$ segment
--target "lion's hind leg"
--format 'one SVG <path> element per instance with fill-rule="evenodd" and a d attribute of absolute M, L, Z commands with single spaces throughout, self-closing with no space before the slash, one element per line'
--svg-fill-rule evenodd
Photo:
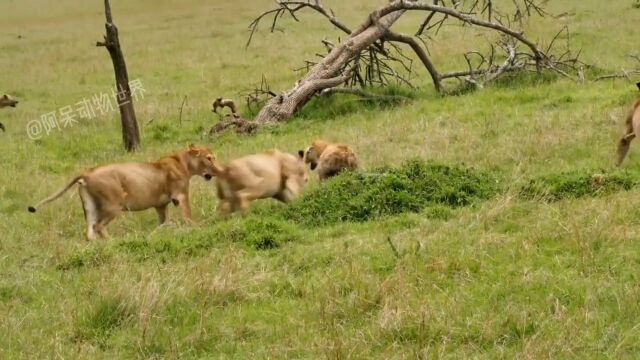
<path fill-rule="evenodd" d="M 111 205 L 104 206 L 99 209 L 98 218 L 98 222 L 94 227 L 97 234 L 104 238 L 108 237 L 108 235 L 105 228 L 110 222 L 122 212 L 122 207 L 118 204 L 109 204 Z"/>
<path fill-rule="evenodd" d="M 125 210 L 128 210 L 126 199 L 128 195 L 119 185 L 118 187 L 100 188 L 99 197 L 94 195 L 94 199 L 97 199 L 98 205 L 98 211 L 97 222 L 94 227 L 95 231 L 100 237 L 104 238 L 108 237 L 108 235 L 105 228 L 111 221 Z"/>
<path fill-rule="evenodd" d="M 79 188 L 79 194 L 82 202 L 87 228 L 86 234 L 87 240 L 93 240 L 96 238 L 96 234 L 95 227 L 98 222 L 99 214 L 99 206 L 95 198 L 91 195 L 87 189 L 85 184 L 81 181 Z"/>
<path fill-rule="evenodd" d="M 232 201 L 232 207 L 234 212 L 238 210 L 245 215 L 247 213 L 250 207 L 251 202 L 261 197 L 262 193 L 262 189 L 258 188 L 246 188 L 241 190 L 236 193 L 234 198 Z"/>
<path fill-rule="evenodd" d="M 629 150 L 631 141 L 636 137 L 635 132 L 631 132 L 626 134 L 620 139 L 618 143 L 617 154 L 617 161 L 615 165 L 620 166 L 625 158 Z"/>

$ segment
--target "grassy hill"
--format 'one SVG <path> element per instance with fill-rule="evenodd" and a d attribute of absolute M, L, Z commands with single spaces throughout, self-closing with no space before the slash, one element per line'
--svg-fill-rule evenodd
<path fill-rule="evenodd" d="M 373 106 L 348 98 L 314 103 L 289 123 L 260 130 L 254 137 L 227 134 L 212 140 L 205 135 L 217 119 L 208 108 L 216 96 L 240 97 L 237 93 L 257 85 L 264 74 L 273 90 L 287 90 L 301 74 L 292 71 L 323 49 L 320 40 L 341 35 L 320 18 L 308 13 L 279 33 L 259 32 L 246 50 L 247 26 L 255 15 L 273 4 L 269 1 L 140 0 L 111 2 L 132 79 L 140 79 L 146 91 L 136 105 L 143 136 L 143 150 L 134 154 L 123 153 L 117 111 L 29 136 L 27 126 L 43 115 L 111 91 L 114 76 L 106 50 L 94 46 L 104 33 L 102 1 L 7 0 L 0 2 L 0 90 L 20 99 L 19 108 L 0 111 L 7 132 L 0 135 L 0 214 L 0 358 L 548 358 L 635 358 L 640 350 L 640 245 L 639 144 L 633 144 L 623 172 L 612 169 L 616 141 L 622 132 L 622 118 L 638 92 L 631 82 L 620 80 L 576 84 L 562 78 L 516 79 L 460 96 L 441 98 L 434 93 L 422 68 L 415 71 L 417 90 L 410 102 L 396 106 Z M 175 208 L 169 210 L 174 223 L 157 229 L 155 212 L 128 213 L 109 226 L 112 239 L 93 242 L 84 241 L 82 208 L 75 190 L 34 216 L 25 207 L 53 192 L 85 168 L 108 162 L 155 159 L 194 142 L 205 143 L 223 160 L 276 147 L 293 153 L 316 137 L 345 142 L 357 149 L 368 174 L 384 174 L 374 179 L 344 176 L 320 188 L 313 174 L 305 197 L 288 208 L 270 200 L 255 205 L 250 216 L 222 221 L 215 215 L 216 199 L 211 183 L 193 179 L 193 209 L 198 228 L 183 225 Z M 528 33 L 545 43 L 564 25 L 570 26 L 572 45 L 592 67 L 587 73 L 611 73 L 639 65 L 627 55 L 637 52 L 637 21 L 640 14 L 633 1 L 568 0 L 549 4 L 549 12 L 565 16 L 532 19 L 525 25 Z M 429 47 L 435 63 L 451 71 L 464 65 L 460 52 L 486 43 L 479 33 L 448 25 Z M 343 20 L 355 26 L 375 4 L 364 0 L 326 1 Z M 420 18 L 411 14 L 398 27 L 409 32 Z M 604 186 L 592 184 L 593 174 L 604 174 Z M 186 96 L 181 122 L 180 105 Z"/>

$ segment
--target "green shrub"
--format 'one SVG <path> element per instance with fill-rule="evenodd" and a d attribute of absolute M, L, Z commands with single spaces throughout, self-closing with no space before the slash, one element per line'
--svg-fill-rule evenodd
<path fill-rule="evenodd" d="M 548 175 L 530 180 L 520 191 L 521 196 L 528 199 L 543 199 L 549 201 L 555 201 L 564 199 L 603 195 L 622 190 L 629 190 L 640 183 L 640 176 L 624 170 L 608 173 L 586 170 L 575 171 Z"/>
<path fill-rule="evenodd" d="M 469 168 L 455 167 L 412 159 L 399 168 L 381 168 L 369 173 L 344 173 L 326 182 L 320 187 L 307 193 L 300 199 L 283 210 L 287 218 L 306 225 L 319 226 L 345 221 L 361 222 L 385 216 L 408 212 L 420 212 L 432 206 L 439 206 L 432 212 L 439 217 L 443 216 L 442 206 L 453 207 L 466 206 L 479 199 L 486 199 L 494 195 L 498 189 L 496 178 L 488 173 Z"/>

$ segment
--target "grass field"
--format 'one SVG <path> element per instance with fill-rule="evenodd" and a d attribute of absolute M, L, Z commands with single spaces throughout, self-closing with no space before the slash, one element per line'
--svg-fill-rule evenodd
<path fill-rule="evenodd" d="M 215 96 L 239 97 L 236 93 L 256 85 L 264 74 L 274 90 L 286 90 L 301 76 L 292 70 L 323 49 L 320 40 L 341 35 L 322 20 L 308 13 L 301 24 L 286 19 L 287 31 L 257 34 L 251 47 L 244 49 L 251 17 L 272 5 L 271 1 L 140 0 L 111 2 L 132 79 L 140 79 L 146 91 L 136 106 L 144 143 L 141 151 L 129 155 L 122 150 L 118 115 L 115 111 L 30 139 L 26 125 L 43 115 L 112 89 L 113 70 L 106 49 L 94 47 L 104 32 L 102 1 L 0 0 L 0 90 L 20 99 L 17 109 L 0 109 L 0 120 L 8 129 L 0 137 L 0 157 L 4 172 L 0 185 L 0 358 L 512 358 L 637 358 L 640 348 L 640 195 L 636 185 L 640 176 L 640 146 L 633 144 L 623 172 L 612 171 L 615 144 L 622 131 L 622 118 L 638 92 L 632 82 L 617 80 L 576 84 L 564 78 L 505 82 L 463 96 L 440 98 L 434 93 L 422 68 L 416 70 L 418 89 L 409 103 L 391 107 L 370 107 L 351 98 L 312 105 L 293 121 L 246 138 L 230 133 L 213 140 L 205 135 L 216 120 L 208 108 Z M 103 163 L 130 160 L 153 160 L 194 142 L 207 144 L 224 160 L 276 147 L 293 153 L 317 137 L 350 143 L 359 153 L 367 171 L 417 158 L 463 171 L 446 186 L 480 187 L 482 194 L 462 206 L 434 205 L 398 214 L 393 211 L 350 221 L 313 221 L 319 199 L 328 195 L 333 211 L 343 211 L 338 196 L 319 187 L 313 175 L 308 195 L 289 210 L 272 201 L 261 202 L 248 217 L 221 221 L 215 215 L 216 199 L 211 183 L 193 180 L 193 211 L 199 226 L 192 229 L 179 220 L 178 210 L 171 208 L 172 225 L 156 229 L 155 211 L 125 214 L 110 225 L 111 240 L 88 242 L 83 238 L 84 220 L 75 190 L 33 216 L 25 208 L 57 189 L 80 170 Z M 633 1 L 568 0 L 549 3 L 549 11 L 565 17 L 529 20 L 526 32 L 544 43 L 562 26 L 569 25 L 572 45 L 592 67 L 587 74 L 616 72 L 637 65 L 627 54 L 637 53 L 637 25 L 640 14 Z M 465 64 L 457 54 L 485 43 L 477 33 L 448 25 L 430 47 L 434 62 L 451 71 Z M 355 27 L 378 1 L 327 1 L 341 19 Z M 589 180 L 594 173 L 611 174 L 612 186 L 605 191 L 591 191 Z M 420 19 L 411 14 L 398 27 L 409 33 Z M 179 123 L 180 103 L 188 97 Z M 398 174 L 397 184 L 410 184 Z"/>

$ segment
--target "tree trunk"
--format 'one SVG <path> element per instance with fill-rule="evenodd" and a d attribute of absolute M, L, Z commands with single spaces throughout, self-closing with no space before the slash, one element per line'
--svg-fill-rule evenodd
<path fill-rule="evenodd" d="M 345 69 L 346 65 L 360 54 L 360 52 L 379 40 L 387 31 L 403 14 L 406 10 L 399 10 L 387 14 L 381 17 L 379 11 L 374 12 L 365 23 L 349 35 L 345 41 L 334 48 L 321 62 L 317 64 L 298 82 L 294 88 L 271 99 L 260 111 L 255 120 L 258 124 L 273 123 L 288 120 L 295 112 L 309 101 L 314 94 L 327 88 L 335 87 L 349 79 L 352 68 Z"/>
<path fill-rule="evenodd" d="M 114 68 L 116 83 L 116 97 L 120 112 L 124 147 L 128 151 L 134 151 L 140 147 L 140 135 L 129 84 L 128 74 L 124 57 L 120 46 L 117 27 L 113 23 L 109 0 L 105 0 L 105 12 L 106 22 L 105 24 L 106 34 L 104 42 L 98 42 L 96 46 L 102 46 L 106 47 L 112 60 Z"/>

